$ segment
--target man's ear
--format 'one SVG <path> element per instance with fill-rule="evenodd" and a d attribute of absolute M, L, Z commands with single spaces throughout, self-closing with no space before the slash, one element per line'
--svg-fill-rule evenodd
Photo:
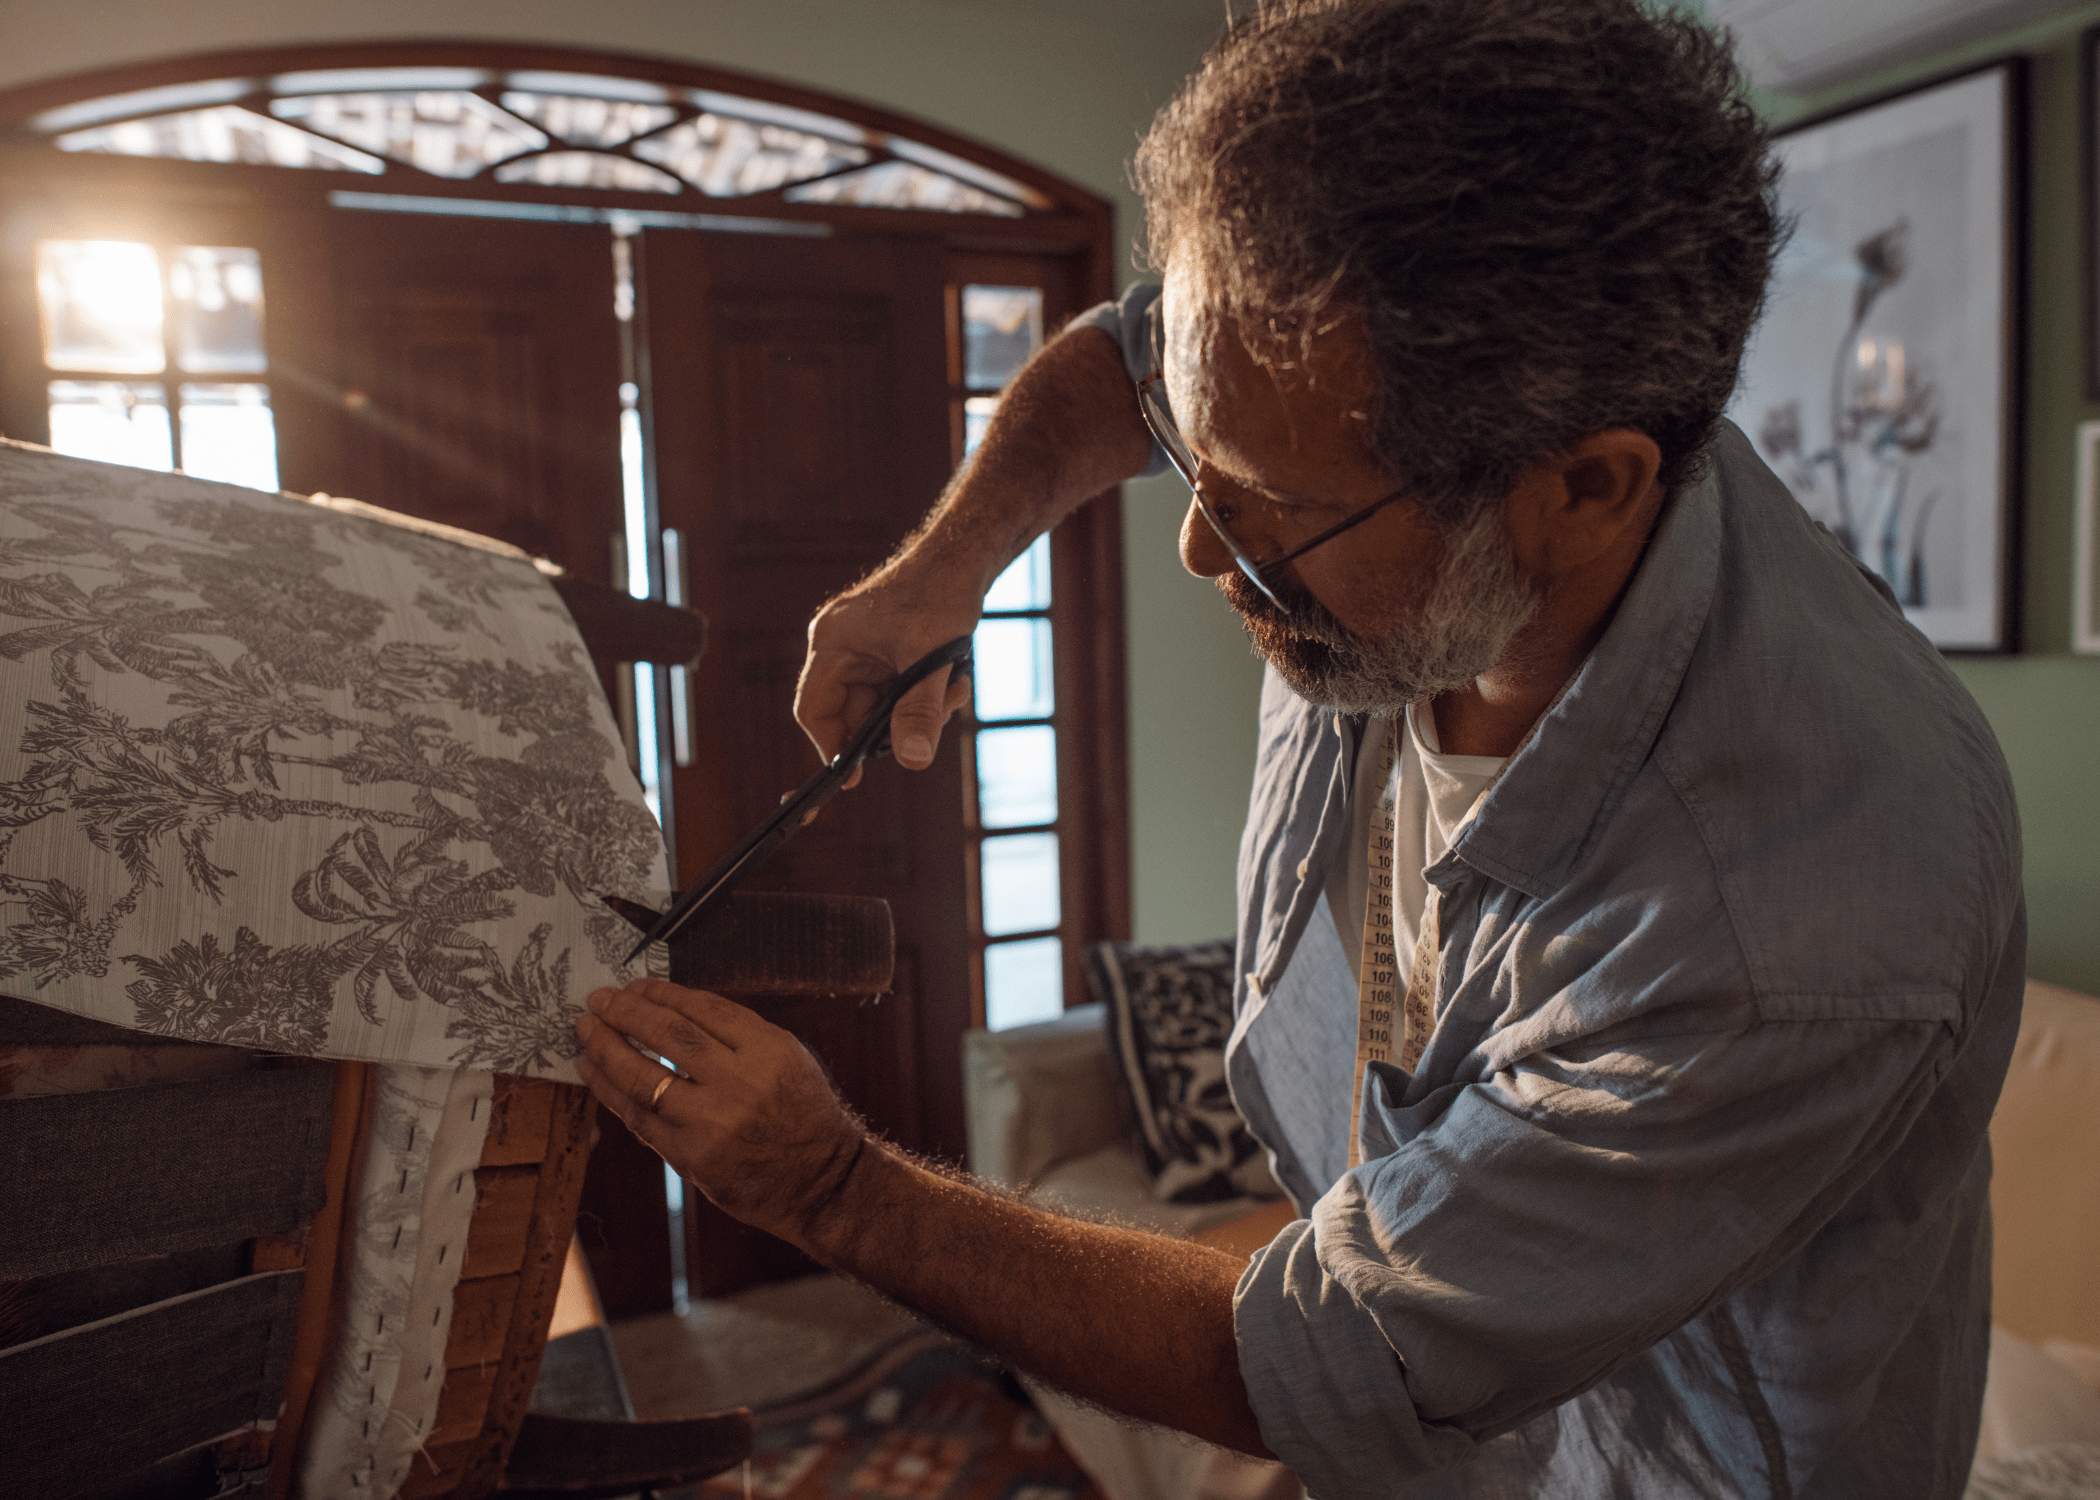
<path fill-rule="evenodd" d="M 1655 482 L 1661 466 L 1660 448 L 1648 434 L 1614 427 L 1589 436 L 1567 450 L 1527 468 L 1503 503 L 1505 524 L 1519 567 L 1536 578 L 1549 579 L 1576 571 L 1623 544 L 1643 537 L 1658 497 Z"/>

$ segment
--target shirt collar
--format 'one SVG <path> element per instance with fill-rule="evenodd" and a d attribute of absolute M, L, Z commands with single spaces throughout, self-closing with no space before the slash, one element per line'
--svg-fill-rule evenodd
<path fill-rule="evenodd" d="M 1540 899 L 1552 894 L 1573 872 L 1647 757 L 1681 682 L 1715 596 L 1721 548 L 1719 462 L 1701 481 L 1667 500 L 1647 551 L 1602 639 L 1486 799 L 1450 853 L 1477 870 Z"/>

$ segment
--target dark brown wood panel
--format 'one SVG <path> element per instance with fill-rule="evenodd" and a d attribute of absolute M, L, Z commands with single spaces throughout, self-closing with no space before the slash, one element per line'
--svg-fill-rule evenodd
<path fill-rule="evenodd" d="M 593 580 L 609 578 L 608 538 L 621 527 L 618 325 L 612 315 L 614 275 L 610 232 L 602 226 L 479 221 L 408 214 L 341 213 L 334 226 L 337 448 L 334 483 L 311 485 L 501 538 Z M 287 467 L 307 479 L 303 455 L 289 454 Z"/>
<path fill-rule="evenodd" d="M 816 755 L 791 718 L 808 619 L 823 599 L 879 563 L 929 506 L 949 474 L 940 243 L 916 237 L 808 239 L 648 230 L 641 246 L 643 313 L 651 369 L 644 399 L 653 423 L 660 518 L 687 536 L 692 604 L 709 615 L 716 632 L 695 674 L 696 763 L 676 777 L 679 847 L 689 879 L 816 767 Z M 767 1011 L 803 1038 L 876 1128 L 911 1148 L 959 1158 L 964 1146 L 959 1050 L 969 1011 L 960 763 L 951 744 L 930 772 L 912 776 L 880 763 L 749 883 L 754 888 L 884 896 L 895 917 L 899 972 L 891 995 L 875 1003 L 771 1002 Z"/>

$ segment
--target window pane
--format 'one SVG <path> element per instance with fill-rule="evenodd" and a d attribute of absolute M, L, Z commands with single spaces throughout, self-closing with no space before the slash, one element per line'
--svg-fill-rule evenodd
<path fill-rule="evenodd" d="M 173 469 L 172 439 L 162 385 L 113 382 L 53 381 L 48 388 L 50 430 L 53 449 L 68 455 L 162 471 Z"/>
<path fill-rule="evenodd" d="M 729 197 L 758 193 L 855 165 L 868 159 L 865 149 L 777 125 L 752 123 L 709 113 L 701 115 L 633 145 L 636 154 L 665 167 L 710 196 Z"/>
<path fill-rule="evenodd" d="M 967 285 L 962 290 L 965 385 L 973 389 L 1002 388 L 1042 342 L 1042 292 L 1037 288 Z"/>
<path fill-rule="evenodd" d="M 62 132 L 110 120 L 218 104 L 239 100 L 255 90 L 253 81 L 245 78 L 227 79 L 222 78 L 160 87 L 75 102 L 34 115 L 29 122 L 31 129 L 46 133 Z"/>
<path fill-rule="evenodd" d="M 52 368 L 129 374 L 158 372 L 164 368 L 162 288 L 158 257 L 146 243 L 49 239 L 37 245 L 37 281 L 45 363 Z"/>
<path fill-rule="evenodd" d="M 206 374 L 261 373 L 267 368 L 263 336 L 263 285 L 258 253 L 253 248 L 184 246 L 175 251 L 169 277 L 176 322 L 176 352 L 179 365 L 187 371 Z"/>
<path fill-rule="evenodd" d="M 676 193 L 682 191 L 679 182 L 667 173 L 629 158 L 591 151 L 557 151 L 530 156 L 500 165 L 494 175 L 500 183 L 528 182 L 556 186 Z"/>
<path fill-rule="evenodd" d="M 997 577 L 984 599 L 984 611 L 991 613 L 1049 608 L 1051 601 L 1051 583 L 1049 537 L 1047 533 L 1038 538 Z"/>
<path fill-rule="evenodd" d="M 1053 822 L 1057 816 L 1055 730 L 1048 725 L 980 732 L 976 738 L 979 814 L 981 827 L 1004 828 Z"/>
<path fill-rule="evenodd" d="M 1053 712 L 1052 641 L 1050 625 L 1047 619 L 992 619 L 983 621 L 976 630 L 973 644 L 976 717 L 985 721 L 1046 717 Z"/>
<path fill-rule="evenodd" d="M 1064 1011 L 1062 947 L 1060 938 L 1043 938 L 988 946 L 984 952 L 987 1028 L 993 1030 L 1055 1019 Z"/>
<path fill-rule="evenodd" d="M 565 141 L 576 145 L 609 148 L 668 125 L 677 112 L 666 104 L 581 96 L 511 91 L 502 96 L 503 107 Z"/>
<path fill-rule="evenodd" d="M 997 396 L 968 396 L 964 402 L 964 457 L 971 456 L 982 441 L 998 404 Z"/>
<path fill-rule="evenodd" d="M 394 158 L 437 176 L 468 179 L 493 163 L 548 146 L 547 136 L 476 95 L 462 90 L 428 89 L 415 91 L 321 94 L 273 100 L 271 113 L 370 152 Z"/>
<path fill-rule="evenodd" d="M 276 447 L 268 387 L 261 384 L 185 384 L 180 389 L 180 414 L 184 472 L 193 477 L 231 483 L 272 492 L 278 489 Z"/>
<path fill-rule="evenodd" d="M 1055 927 L 1059 921 L 1058 837 L 1054 832 L 988 837 L 981 844 L 983 929 L 988 937 Z"/>
<path fill-rule="evenodd" d="M 813 202 L 1019 217 L 1024 211 L 1021 205 L 992 195 L 960 181 L 903 161 L 888 161 L 857 172 L 791 188 L 785 195 L 791 202 Z"/>
<path fill-rule="evenodd" d="M 383 160 L 234 105 L 121 122 L 62 135 L 54 143 L 63 151 L 115 154 L 153 158 L 272 165 L 300 169 L 347 170 L 379 175 L 386 169 Z"/>

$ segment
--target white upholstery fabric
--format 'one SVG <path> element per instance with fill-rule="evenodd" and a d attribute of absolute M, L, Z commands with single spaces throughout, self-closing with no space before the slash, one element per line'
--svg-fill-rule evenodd
<path fill-rule="evenodd" d="M 539 570 L 517 549 L 346 501 L 278 495 L 76 459 L 0 441 L 0 908 L 0 990 L 131 1029 L 238 1047 L 381 1062 L 379 1112 L 352 1210 L 344 1339 L 317 1389 L 303 1477 L 311 1497 L 391 1495 L 431 1430 L 495 1069 L 574 1081 L 572 1021 L 591 988 L 624 982 L 633 931 L 598 899 L 609 894 L 660 905 L 667 885 L 664 849 L 573 621 Z M 25 1057 L 0 1095 L 136 1083 L 162 1063 L 110 1047 L 97 1058 Z M 164 1066 L 212 1067 L 186 1055 Z"/>
<path fill-rule="evenodd" d="M 493 1073 L 387 1064 L 379 1070 L 373 1127 L 351 1203 L 351 1273 L 341 1336 L 314 1392 L 300 1482 L 305 1500 L 363 1500 L 391 1495 L 409 1475 L 412 1460 L 431 1433 L 445 1372 L 444 1349 L 475 1196 L 473 1174 L 489 1129 Z"/>
<path fill-rule="evenodd" d="M 1243 1216 L 1256 1204 L 1248 1198 L 1193 1205 L 1164 1202 L 1154 1194 L 1136 1143 L 1125 1086 L 1115 1068 L 1106 1037 L 1106 1007 L 1099 1002 L 1067 1011 L 1052 1021 L 997 1032 L 973 1031 L 964 1038 L 970 1170 L 1009 1187 L 1026 1187 L 1049 1206 L 1182 1238 Z M 1257 1463 L 1177 1433 L 1125 1420 L 1028 1380 L 1031 1395 L 1068 1449 L 1109 1500 L 1278 1500 L 1298 1494 L 1294 1479 L 1278 1465 Z"/>
<path fill-rule="evenodd" d="M 2100 1394 L 2081 1381 L 2073 1371 L 2038 1347 L 1996 1325 L 1992 1331 L 1984 1411 L 1977 1452 L 1977 1462 L 2008 1456 L 2030 1447 L 2071 1442 L 2100 1444 Z"/>
<path fill-rule="evenodd" d="M 192 1039 L 314 1055 L 547 1074 L 571 1080 L 569 1019 L 590 987 L 621 980 L 632 932 L 597 899 L 607 893 L 648 901 L 666 887 L 662 845 L 572 621 L 544 577 L 515 549 L 379 521 L 374 513 L 0 444 L 0 828 L 0 990 L 121 1026 Z"/>
<path fill-rule="evenodd" d="M 2004 1088 L 1990 1126 L 1994 1172 L 1992 1185 L 1994 1318 L 2034 1344 L 2054 1338 L 2100 1347 L 2100 1191 L 2095 1190 L 2094 1164 L 2100 1155 L 2100 1000 L 2057 986 L 2031 981 L 2026 988 L 2021 1028 Z"/>
<path fill-rule="evenodd" d="M 1106 1045 L 1106 1007 L 1098 1002 L 1074 1008 L 1050 1021 L 998 1031 L 974 1030 L 964 1034 L 964 1056 L 969 1161 L 974 1174 L 1013 1188 L 1034 1183 L 1058 1164 L 1130 1138 L 1127 1095 Z"/>
<path fill-rule="evenodd" d="M 1254 1200 L 1231 1199 L 1201 1204 L 1174 1204 L 1157 1198 L 1134 1144 L 1120 1140 L 1088 1154 L 1057 1163 L 1035 1179 L 1034 1188 L 1040 1199 L 1082 1216 L 1105 1217 L 1149 1232 L 1183 1238 L 1246 1215 Z"/>

